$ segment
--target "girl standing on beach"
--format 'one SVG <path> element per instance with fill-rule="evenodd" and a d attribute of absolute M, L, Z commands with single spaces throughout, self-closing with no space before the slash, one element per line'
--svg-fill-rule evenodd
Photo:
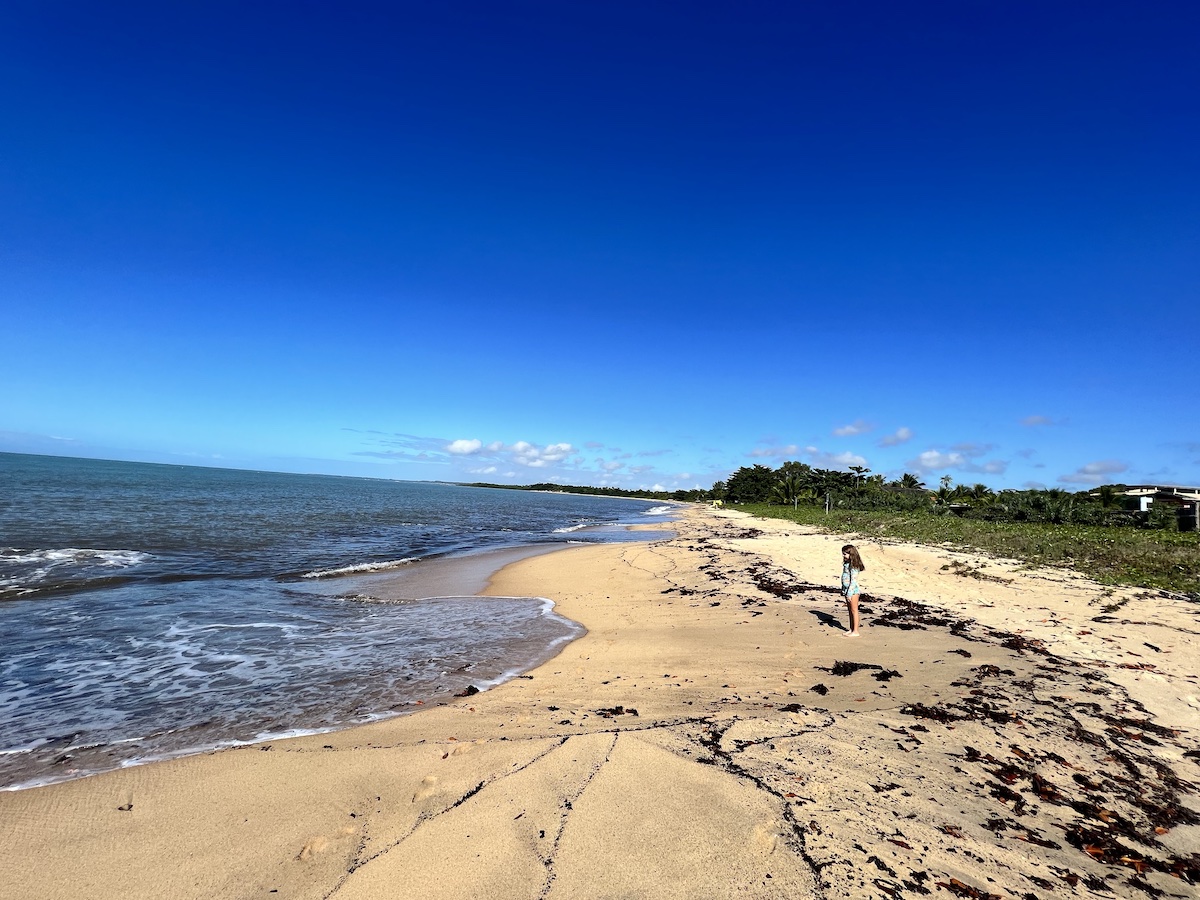
<path fill-rule="evenodd" d="M 848 544 L 842 547 L 843 567 L 841 579 L 842 591 L 848 606 L 850 622 L 849 637 L 859 637 L 859 610 L 858 605 L 860 589 L 857 579 L 858 574 L 865 570 L 865 566 L 857 549 L 853 544 Z"/>

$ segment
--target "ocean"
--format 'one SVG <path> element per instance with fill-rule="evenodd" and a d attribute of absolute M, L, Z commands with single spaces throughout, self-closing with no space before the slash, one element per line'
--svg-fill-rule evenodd
<path fill-rule="evenodd" d="M 584 630 L 554 612 L 549 599 L 476 597 L 492 571 L 511 560 L 575 543 L 650 540 L 666 534 L 628 527 L 669 521 L 675 507 L 630 499 L 466 487 L 448 484 L 261 472 L 0 453 L 0 790 L 34 786 L 161 758 L 373 721 L 449 698 L 470 684 L 482 689 L 534 667 Z"/>

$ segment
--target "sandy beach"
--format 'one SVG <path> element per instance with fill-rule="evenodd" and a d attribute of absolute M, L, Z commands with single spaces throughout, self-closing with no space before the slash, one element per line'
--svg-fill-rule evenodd
<path fill-rule="evenodd" d="M 725 511 L 689 510 L 670 541 L 578 546 L 508 564 L 486 586 L 492 596 L 544 596 L 589 632 L 539 668 L 498 687 L 410 715 L 343 731 L 182 758 L 0 795 L 5 898 L 241 898 L 854 897 L 1192 897 L 1200 895 L 1200 605 L 1145 592 L 1105 588 L 1077 575 L 927 547 L 858 541 L 865 563 L 862 637 L 848 639 L 838 581 L 842 538 Z"/>

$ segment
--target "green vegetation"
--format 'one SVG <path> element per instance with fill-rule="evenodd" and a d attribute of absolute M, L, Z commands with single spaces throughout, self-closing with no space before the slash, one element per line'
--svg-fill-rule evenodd
<path fill-rule="evenodd" d="M 542 484 L 518 486 L 478 483 L 471 486 L 694 502 L 720 499 L 754 515 L 785 519 L 840 533 L 855 532 L 876 540 L 900 540 L 974 550 L 1022 561 L 1031 566 L 1048 565 L 1074 569 L 1103 583 L 1181 592 L 1200 602 L 1200 534 L 1180 531 L 1175 508 L 1157 503 L 1144 513 L 1124 493 L 1125 485 L 1103 485 L 1089 491 L 1072 492 L 1059 489 L 995 492 L 983 484 L 955 485 L 949 475 L 940 479 L 937 489 L 929 489 L 918 476 L 907 473 L 891 482 L 859 465 L 844 471 L 819 469 L 791 460 L 774 469 L 760 464 L 741 468 L 710 489 L 672 492 Z"/>
<path fill-rule="evenodd" d="M 1134 498 L 1124 496 L 1125 485 L 1104 485 L 1090 491 L 1071 492 L 1059 489 L 994 492 L 984 484 L 954 485 L 949 475 L 942 477 L 936 490 L 927 488 L 918 476 L 907 473 L 890 483 L 861 466 L 846 472 L 816 469 L 799 462 L 786 462 L 776 471 L 762 465 L 744 467 L 713 487 L 712 494 L 754 515 L 785 519 L 837 532 L 852 532 L 883 540 L 901 540 L 975 550 L 1023 561 L 1031 566 L 1050 565 L 1075 569 L 1101 582 L 1181 592 L 1200 600 L 1200 537 L 1194 532 L 1180 532 L 1175 507 L 1158 503 L 1145 512 L 1138 509 Z"/>
<path fill-rule="evenodd" d="M 1183 592 L 1200 601 L 1200 544 L 1195 533 L 1107 526 L 1095 526 L 1033 522 L 1002 522 L 943 515 L 923 510 L 908 511 L 832 509 L 827 515 L 821 507 L 807 506 L 791 507 L 748 503 L 737 508 L 756 516 L 784 519 L 840 533 L 855 533 L 877 540 L 899 540 L 977 550 L 1038 565 L 1049 565 L 1075 569 L 1102 583 Z"/>

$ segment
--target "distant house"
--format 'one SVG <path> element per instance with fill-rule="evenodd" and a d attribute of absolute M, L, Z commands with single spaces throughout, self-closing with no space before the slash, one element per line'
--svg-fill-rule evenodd
<path fill-rule="evenodd" d="M 1128 485 L 1123 492 L 1124 496 L 1134 498 L 1138 503 L 1139 511 L 1147 513 L 1153 504 L 1176 506 L 1180 531 L 1191 531 L 1200 530 L 1200 487 L 1167 486 L 1153 485 Z"/>

